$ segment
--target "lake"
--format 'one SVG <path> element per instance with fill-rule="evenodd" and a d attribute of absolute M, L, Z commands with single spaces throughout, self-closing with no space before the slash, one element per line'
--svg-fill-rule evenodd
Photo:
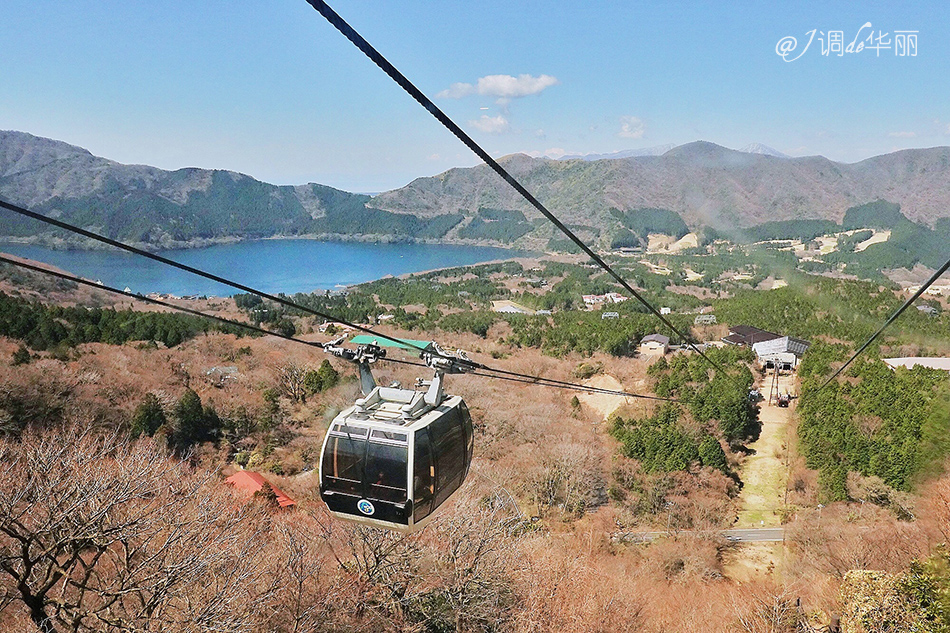
<path fill-rule="evenodd" d="M 500 248 L 452 245 L 406 244 L 384 244 L 349 242 L 327 242 L 304 239 L 275 239 L 243 242 L 195 249 L 164 251 L 159 254 L 167 258 L 273 294 L 330 290 L 383 277 L 523 256 L 528 253 Z M 122 289 L 128 287 L 137 293 L 160 292 L 181 295 L 197 294 L 223 296 L 234 294 L 236 290 L 133 254 L 113 251 L 65 251 L 21 244 L 0 244 L 0 251 L 46 263 L 74 274 Z"/>

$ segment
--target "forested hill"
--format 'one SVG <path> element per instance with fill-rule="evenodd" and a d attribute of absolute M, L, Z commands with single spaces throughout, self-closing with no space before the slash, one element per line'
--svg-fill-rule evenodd
<path fill-rule="evenodd" d="M 323 185 L 275 186 L 236 172 L 190 168 L 168 171 L 144 165 L 125 165 L 92 155 L 86 149 L 20 132 L 0 131 L 0 198 L 99 232 L 117 239 L 163 247 L 177 246 L 231 238 L 250 238 L 304 234 L 377 237 L 399 239 L 440 237 L 462 217 L 450 214 L 438 219 L 420 220 L 411 215 L 387 213 L 367 206 L 370 196 L 348 193 Z M 62 237 L 33 221 L 16 219 L 9 213 L 0 224 L 0 236 L 23 237 L 41 235 Z"/>
<path fill-rule="evenodd" d="M 323 185 L 275 186 L 236 172 L 190 168 L 168 171 L 141 165 L 124 165 L 94 155 L 82 148 L 20 132 L 0 131 L 0 194 L 1 198 L 126 241 L 167 248 L 233 239 L 304 235 L 348 239 L 453 241 L 539 247 L 552 246 L 553 228 L 484 165 L 417 179 L 405 187 L 372 197 L 345 192 Z M 687 229 L 752 227 L 767 222 L 808 219 L 840 222 L 848 208 L 882 198 L 898 204 L 910 220 L 930 225 L 950 214 L 950 147 L 899 151 L 853 164 L 836 163 L 822 157 L 788 158 L 730 150 L 711 143 L 697 142 L 673 148 L 661 155 L 590 161 L 578 160 L 555 161 L 514 154 L 501 160 L 506 167 L 584 239 L 605 246 L 623 244 L 652 231 L 680 235 Z M 0 225 L 0 236 L 46 240 L 66 237 L 33 223 L 4 217 Z"/>
<path fill-rule="evenodd" d="M 735 151 L 707 142 L 695 142 L 673 148 L 660 156 L 640 156 L 598 161 L 537 159 L 521 154 L 505 157 L 499 162 L 566 223 L 607 228 L 612 209 L 664 208 L 679 214 L 692 229 L 705 225 L 716 229 L 754 226 L 767 221 L 813 219 L 841 221 L 847 208 L 879 199 L 899 203 L 908 219 L 932 225 L 937 218 L 950 217 L 950 147 L 904 150 L 849 164 L 834 162 L 820 156 L 789 158 Z M 437 176 L 417 179 L 403 188 L 381 194 L 372 200 L 380 209 L 411 212 L 424 216 L 484 206 L 524 211 L 530 220 L 539 216 L 508 186 L 492 175 L 486 165 L 474 167 L 453 169 Z"/>

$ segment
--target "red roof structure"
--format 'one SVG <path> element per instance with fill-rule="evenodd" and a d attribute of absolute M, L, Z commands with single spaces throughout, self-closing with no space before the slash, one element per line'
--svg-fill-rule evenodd
<path fill-rule="evenodd" d="M 259 473 L 243 470 L 228 477 L 225 481 L 233 486 L 237 489 L 248 492 L 252 495 L 258 492 L 266 485 L 270 486 L 277 498 L 278 503 L 281 508 L 285 508 L 295 506 L 296 502 L 280 489 L 266 481 Z"/>

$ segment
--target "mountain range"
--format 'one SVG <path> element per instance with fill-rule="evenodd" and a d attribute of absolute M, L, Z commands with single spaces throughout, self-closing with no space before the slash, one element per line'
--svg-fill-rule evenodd
<path fill-rule="evenodd" d="M 759 143 L 752 143 L 738 150 L 745 153 L 760 154 L 772 156 L 780 158 L 789 158 L 791 157 L 769 146 Z"/>
<path fill-rule="evenodd" d="M 615 152 L 598 154 L 597 153 L 564 155 L 556 159 L 558 160 L 582 160 L 589 161 L 646 156 L 659 156 L 674 148 L 674 144 L 663 145 L 639 149 L 623 150 Z"/>
<path fill-rule="evenodd" d="M 589 161 L 647 156 L 660 156 L 676 147 L 673 143 L 645 148 L 625 150 L 607 153 L 569 154 L 558 157 L 557 160 L 582 160 Z M 745 153 L 762 154 L 782 158 L 789 158 L 789 156 L 764 144 L 758 143 L 752 143 L 736 151 Z"/>
<path fill-rule="evenodd" d="M 13 131 L 0 131 L 0 198 L 126 240 L 160 249 L 226 240 L 301 235 L 336 239 L 449 241 L 544 246 L 554 233 L 541 216 L 485 165 L 452 169 L 435 176 L 418 178 L 402 188 L 371 196 L 346 192 L 323 185 L 275 186 L 236 172 L 191 168 L 168 171 L 149 166 L 120 164 L 66 143 Z M 499 161 L 556 215 L 591 239 L 605 240 L 624 223 L 617 219 L 644 209 L 662 209 L 679 216 L 689 228 L 743 228 L 778 220 L 815 219 L 841 221 L 847 208 L 882 198 L 900 204 L 905 217 L 929 225 L 950 214 L 950 147 L 903 150 L 847 165 L 819 156 L 795 158 L 777 156 L 766 146 L 753 146 L 737 152 L 708 142 L 699 141 L 667 149 L 663 154 L 596 159 L 549 160 L 516 153 Z M 24 219 L 6 217 L 0 225 L 0 237 L 52 241 L 65 237 Z"/>

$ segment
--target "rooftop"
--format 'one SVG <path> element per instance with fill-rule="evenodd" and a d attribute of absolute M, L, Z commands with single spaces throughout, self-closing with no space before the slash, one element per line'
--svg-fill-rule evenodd
<path fill-rule="evenodd" d="M 950 371 L 950 358 L 938 357 L 901 357 L 895 358 L 883 359 L 886 364 L 892 368 L 901 367 L 912 368 L 918 365 L 929 368 Z"/>
<path fill-rule="evenodd" d="M 760 358 L 766 356 L 784 353 L 793 353 L 800 358 L 810 346 L 810 342 L 792 337 L 785 336 L 777 338 L 761 341 L 754 344 L 753 349 Z"/>
<path fill-rule="evenodd" d="M 242 470 L 228 477 L 225 481 L 233 486 L 237 489 L 247 492 L 253 495 L 262 489 L 264 485 L 270 486 L 277 498 L 278 505 L 282 508 L 295 506 L 296 502 L 280 489 L 266 481 L 262 475 L 258 473 L 250 471 Z"/>
<path fill-rule="evenodd" d="M 744 345 L 750 347 L 756 343 L 775 339 L 782 338 L 782 335 L 760 329 L 752 326 L 744 325 L 730 326 L 730 334 L 722 339 L 724 342 L 736 345 Z"/>

